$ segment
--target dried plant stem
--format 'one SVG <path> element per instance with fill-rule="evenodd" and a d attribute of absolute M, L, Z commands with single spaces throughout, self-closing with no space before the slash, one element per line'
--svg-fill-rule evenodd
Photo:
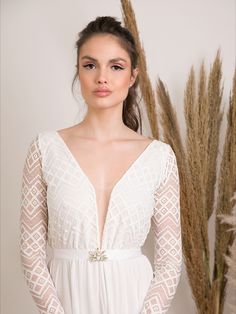
<path fill-rule="evenodd" d="M 229 253 L 226 255 L 224 255 L 225 260 L 227 265 L 229 269 L 228 273 L 225 276 L 228 281 L 228 282 L 232 287 L 234 292 L 235 290 L 236 292 L 236 191 L 234 192 L 234 196 L 231 201 L 235 200 L 233 210 L 231 215 L 223 214 L 219 214 L 217 217 L 221 219 L 221 223 L 224 223 L 231 226 L 233 227 L 227 230 L 234 233 L 234 241 L 232 245 L 229 249 Z M 234 304 L 229 304 L 229 308 L 231 308 L 232 312 L 232 314 L 236 312 L 236 308 L 235 297 L 234 295 Z"/>
<path fill-rule="evenodd" d="M 232 96 L 230 96 L 229 107 L 227 118 L 228 121 L 225 139 L 219 178 L 219 190 L 216 211 L 216 231 L 215 254 L 213 280 L 219 280 L 220 285 L 219 289 L 220 289 L 219 299 L 214 301 L 220 303 L 220 309 L 219 313 L 223 313 L 223 309 L 225 298 L 225 291 L 227 280 L 226 275 L 228 271 L 228 265 L 224 258 L 225 255 L 229 255 L 229 248 L 233 245 L 234 237 L 233 231 L 227 232 L 228 226 L 222 223 L 218 218 L 219 215 L 224 214 L 230 214 L 236 202 L 231 199 L 236 188 L 236 127 L 235 123 L 236 119 L 236 74 L 234 74 Z"/>
<path fill-rule="evenodd" d="M 158 139 L 159 137 L 158 123 L 156 111 L 155 99 L 154 94 L 151 83 L 147 71 L 147 67 L 146 62 L 145 53 L 143 49 L 139 38 L 139 34 L 136 21 L 134 12 L 131 4 L 129 0 L 121 0 L 122 10 L 123 19 L 126 27 L 130 30 L 134 37 L 139 55 L 139 83 L 142 96 L 144 100 L 148 118 L 150 123 L 150 126 L 153 137 Z"/>
<path fill-rule="evenodd" d="M 223 113 L 219 111 L 222 100 L 223 87 L 221 87 L 222 67 L 222 63 L 220 59 L 220 52 L 218 49 L 217 54 L 210 72 L 208 85 L 207 102 L 208 114 L 207 112 L 208 122 L 208 129 L 209 129 L 207 141 L 208 141 L 206 149 L 207 149 L 208 160 L 207 162 L 208 172 L 207 170 L 208 175 L 206 187 L 206 208 L 208 213 L 208 217 L 210 217 L 214 209 L 215 188 L 216 178 L 216 169 L 219 140 L 220 126 L 222 121 Z"/>
<path fill-rule="evenodd" d="M 203 197 L 205 188 L 204 183 L 204 175 L 206 172 L 204 168 L 204 163 L 202 163 L 203 158 L 201 155 L 202 151 L 201 149 L 202 145 L 201 141 L 202 137 L 200 135 L 201 130 L 200 130 L 198 121 L 200 120 L 199 113 L 203 113 L 201 109 L 198 109 L 198 106 L 203 104 L 202 103 L 205 99 L 202 94 L 205 90 L 205 71 L 203 66 L 201 69 L 201 78 L 203 81 L 200 80 L 199 89 L 199 97 L 200 99 L 197 103 L 195 92 L 195 77 L 193 68 L 191 69 L 185 92 L 184 102 L 185 118 L 187 122 L 187 141 L 186 145 L 188 149 L 187 159 L 190 170 L 193 186 L 193 202 L 195 202 L 195 207 L 197 210 L 199 221 L 199 226 L 201 230 L 201 236 L 203 256 L 203 261 L 205 265 L 205 275 L 208 282 L 207 286 L 209 286 L 210 281 L 209 258 L 209 247 L 207 217 L 204 204 L 204 197 Z M 199 174 L 203 174 L 200 177 Z"/>

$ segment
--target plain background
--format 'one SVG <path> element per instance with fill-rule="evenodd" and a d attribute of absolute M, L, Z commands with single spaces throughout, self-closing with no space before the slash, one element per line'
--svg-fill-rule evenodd
<path fill-rule="evenodd" d="M 66 1 L 58 0 L 6 0 L 1 2 L 1 176 L 2 180 L 1 217 L 1 314 L 32 314 L 37 312 L 22 275 L 18 250 L 21 176 L 27 148 L 31 140 L 38 132 L 64 128 L 79 122 L 78 108 L 84 105 L 81 98 L 77 102 L 73 97 L 70 89 L 75 67 L 76 58 L 74 45 L 79 31 L 91 20 L 100 15 L 110 15 L 121 18 L 121 6 L 118 0 L 83 1 L 77 0 Z M 221 48 L 224 88 L 223 105 L 227 112 L 229 91 L 231 86 L 235 64 L 235 0 L 229 0 L 172 0 L 151 0 L 147 1 L 133 0 L 132 4 L 135 11 L 141 38 L 146 54 L 148 70 L 154 87 L 158 76 L 164 81 L 168 88 L 179 118 L 183 136 L 185 132 L 183 112 L 183 93 L 189 71 L 192 64 L 198 70 L 201 63 L 204 58 L 208 70 L 215 57 L 217 49 Z M 176 294 L 168 314 L 196 313 L 184 267 Z M 152 260 L 151 232 L 143 249 Z M 209 232 L 212 248 L 214 233 L 214 214 L 211 219 Z M 147 123 L 144 127 L 144 135 L 150 135 Z M 224 116 L 223 129 L 226 121 Z"/>

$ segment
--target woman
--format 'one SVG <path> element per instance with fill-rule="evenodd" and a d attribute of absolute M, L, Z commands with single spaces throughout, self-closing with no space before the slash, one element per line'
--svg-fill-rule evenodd
<path fill-rule="evenodd" d="M 141 121 L 136 100 L 137 77 L 138 73 L 137 61 L 138 57 L 133 36 L 113 17 L 99 17 L 93 21 L 80 33 L 77 43 L 77 69 L 73 83 L 79 78 L 82 93 L 88 108 L 87 114 L 81 123 L 65 129 L 41 132 L 33 139 L 29 147 L 23 171 L 21 214 L 21 258 L 25 277 L 31 293 L 40 313 L 91 314 L 131 314 L 166 313 L 174 296 L 180 278 L 182 258 L 178 170 L 175 155 L 170 145 L 159 140 L 147 138 L 137 133 Z M 142 253 L 141 248 L 147 236 L 151 226 L 154 232 L 154 272 L 147 257 Z M 51 247 L 52 257 L 46 264 L 46 243 Z"/>

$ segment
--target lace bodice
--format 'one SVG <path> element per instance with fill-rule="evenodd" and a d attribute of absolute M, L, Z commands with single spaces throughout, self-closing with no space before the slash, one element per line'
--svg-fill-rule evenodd
<path fill-rule="evenodd" d="M 46 263 L 46 243 L 55 248 L 80 248 L 93 249 L 97 248 L 99 243 L 98 220 L 96 209 L 96 202 L 94 190 L 90 182 L 62 139 L 56 131 L 46 131 L 38 134 L 31 142 L 29 146 L 23 170 L 21 199 L 20 234 L 20 251 L 23 270 L 30 292 L 38 308 L 41 313 L 64 313 Z M 111 193 L 102 239 L 102 248 L 107 249 L 120 248 L 133 248 L 142 246 L 151 227 L 154 232 L 154 267 L 153 278 L 145 298 L 141 314 L 147 314 L 151 313 L 164 314 L 168 309 L 177 287 L 180 277 L 182 258 L 182 251 L 180 217 L 179 181 L 178 170 L 175 155 L 170 145 L 155 139 L 133 163 L 117 183 Z"/>

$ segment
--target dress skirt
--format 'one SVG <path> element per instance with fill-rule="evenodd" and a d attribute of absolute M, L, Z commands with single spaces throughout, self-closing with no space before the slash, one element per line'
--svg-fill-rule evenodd
<path fill-rule="evenodd" d="M 150 262 L 146 255 L 141 253 L 121 259 L 115 258 L 109 258 L 104 261 L 90 261 L 86 258 L 79 258 L 74 254 L 73 250 L 68 249 L 55 250 L 52 257 L 48 263 L 48 268 L 55 286 L 59 298 L 66 314 L 140 314 L 142 306 L 153 276 L 153 270 Z M 120 254 L 117 251 L 116 255 Z"/>

